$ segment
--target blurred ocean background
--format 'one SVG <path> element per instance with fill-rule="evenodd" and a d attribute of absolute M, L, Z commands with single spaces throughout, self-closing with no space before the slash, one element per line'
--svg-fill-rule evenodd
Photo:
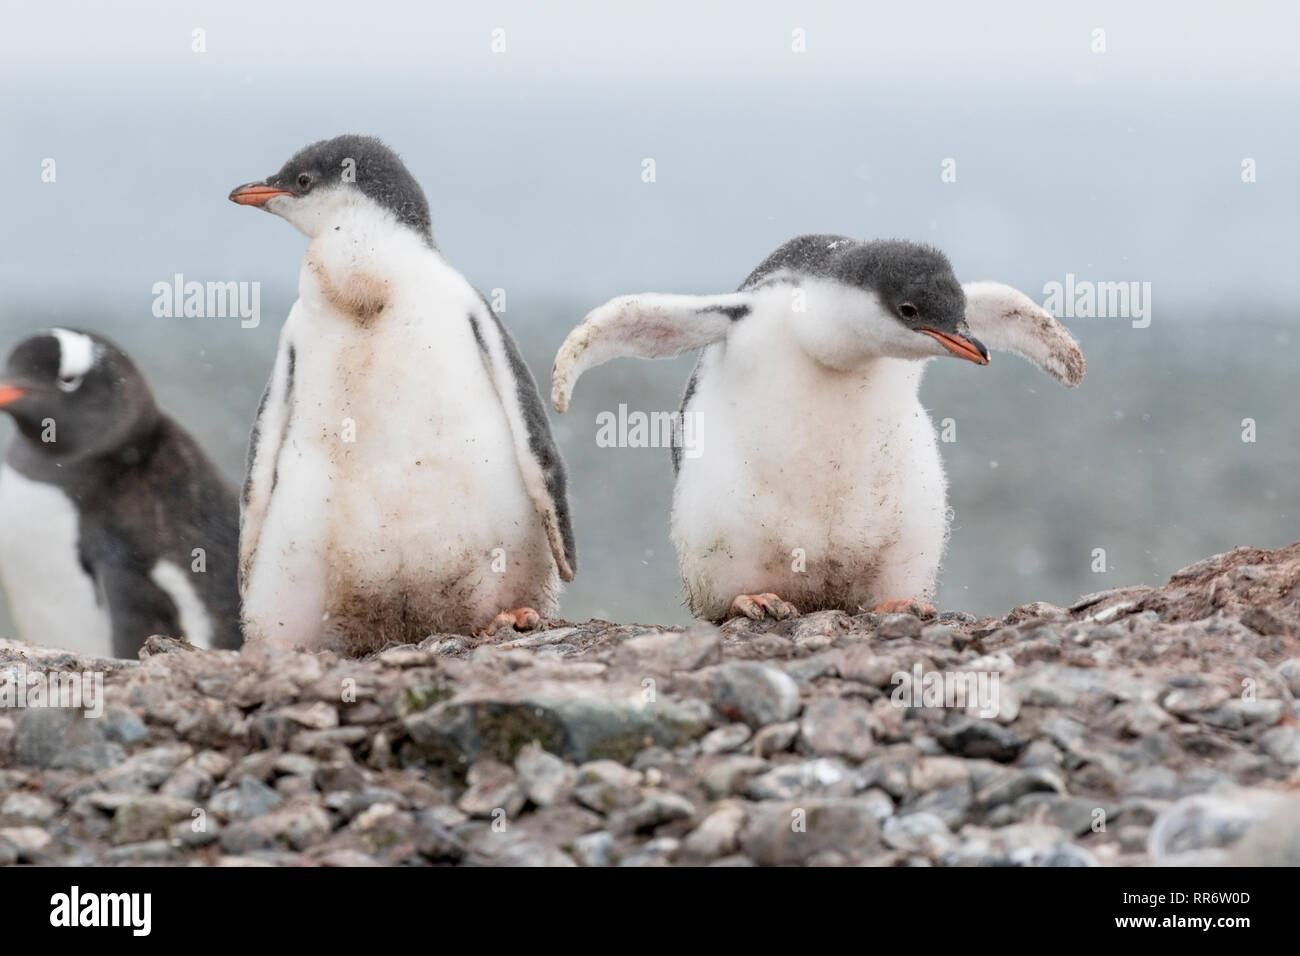
<path fill-rule="evenodd" d="M 1130 3 L 718 3 L 359 3 L 320 0 L 304 8 L 243 2 L 11 5 L 0 38 L 0 346 L 53 323 L 102 331 L 125 346 L 147 373 L 163 405 L 190 428 L 233 480 L 240 480 L 248 429 L 292 300 L 305 240 L 284 222 L 228 203 L 232 186 L 273 173 L 298 146 L 345 131 L 378 134 L 398 150 L 428 192 L 440 248 L 482 290 L 505 289 L 505 317 L 547 395 L 554 349 L 589 309 L 620 292 L 729 292 L 772 248 L 803 231 L 908 238 L 944 248 L 961 279 L 998 278 L 1042 301 L 1046 283 L 1077 280 L 1151 282 L 1151 325 L 1138 329 L 1126 318 L 1065 319 L 1089 358 L 1085 384 L 1070 393 L 1015 357 L 997 354 L 991 367 L 932 361 L 922 394 L 935 419 L 954 419 L 957 440 L 942 445 L 955 517 L 939 595 L 941 606 L 995 614 L 1030 600 L 1061 602 L 1120 583 L 1158 583 L 1179 567 L 1236 545 L 1281 546 L 1300 537 L 1300 429 L 1295 412 L 1300 283 L 1294 224 L 1300 216 L 1299 7 L 1278 4 Z M 581 568 L 561 607 L 566 618 L 686 621 L 667 527 L 672 475 L 667 450 L 597 448 L 595 415 L 608 409 L 675 410 L 694 356 L 661 363 L 621 360 L 587 374 L 555 429 L 569 465 Z M 259 281 L 262 324 L 245 330 L 235 318 L 154 318 L 152 285 L 181 273 L 188 281 Z M 1254 420 L 1257 441 L 1242 442 L 1243 419 Z M 41 181 L 44 160 L 55 160 L 56 181 Z M 655 160 L 655 182 L 641 180 L 644 159 Z M 955 160 L 956 182 L 941 181 L 946 159 Z"/>

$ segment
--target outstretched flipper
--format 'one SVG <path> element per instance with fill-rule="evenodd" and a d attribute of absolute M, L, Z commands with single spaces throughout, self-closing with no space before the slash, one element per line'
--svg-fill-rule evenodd
<path fill-rule="evenodd" d="M 751 294 L 746 292 L 716 295 L 692 295 L 648 293 L 616 297 L 590 312 L 581 324 L 568 335 L 557 354 L 553 370 L 552 401 L 558 412 L 566 411 L 577 379 L 587 370 L 619 357 L 673 358 L 689 350 L 703 347 L 725 338 L 732 323 L 750 313 Z"/>
<path fill-rule="evenodd" d="M 1086 364 L 1082 351 L 1070 333 L 1049 313 L 1024 294 L 1007 285 L 989 281 L 963 283 L 966 300 L 966 320 L 973 334 L 989 348 L 1013 353 L 1034 364 L 1068 387 L 1075 387 L 1083 380 Z"/>

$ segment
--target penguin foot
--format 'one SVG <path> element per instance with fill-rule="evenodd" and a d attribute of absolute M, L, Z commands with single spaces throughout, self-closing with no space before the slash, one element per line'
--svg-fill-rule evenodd
<path fill-rule="evenodd" d="M 540 623 L 541 619 L 539 613 L 534 609 L 527 606 L 515 609 L 501 612 L 495 618 L 491 625 L 483 632 L 485 636 L 495 635 L 498 630 L 503 627 L 519 631 L 534 630 Z"/>
<path fill-rule="evenodd" d="M 936 607 L 913 598 L 903 598 L 884 601 L 879 603 L 872 608 L 873 612 L 882 614 L 909 613 L 923 619 L 929 619 L 937 616 Z"/>
<path fill-rule="evenodd" d="M 744 616 L 754 620 L 761 620 L 766 615 L 778 620 L 782 620 L 797 616 L 799 612 L 795 606 L 781 599 L 774 593 L 751 594 L 738 595 L 733 601 L 728 613 L 728 617 Z"/>

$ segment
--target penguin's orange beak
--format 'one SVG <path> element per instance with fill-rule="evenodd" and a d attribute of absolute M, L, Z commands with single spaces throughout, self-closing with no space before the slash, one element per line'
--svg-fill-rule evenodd
<path fill-rule="evenodd" d="M 270 186 L 263 182 L 245 184 L 235 188 L 229 195 L 230 201 L 243 205 L 262 206 L 273 197 L 284 195 L 291 195 L 290 191 Z"/>
<path fill-rule="evenodd" d="M 4 408 L 26 395 L 27 391 L 19 387 L 0 384 L 0 408 Z"/>
<path fill-rule="evenodd" d="M 980 365 L 989 365 L 989 359 L 987 350 L 983 344 L 973 337 L 966 337 L 925 328 L 918 330 L 933 338 L 955 355 Z"/>

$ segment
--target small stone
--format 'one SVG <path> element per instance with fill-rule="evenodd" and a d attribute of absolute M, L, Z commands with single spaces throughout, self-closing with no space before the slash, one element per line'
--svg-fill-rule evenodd
<path fill-rule="evenodd" d="M 775 724 L 771 724 L 759 730 L 753 737 L 752 751 L 755 756 L 762 757 L 768 757 L 778 753 L 788 751 L 793 744 L 799 732 L 799 724 L 796 720 Z"/>
<path fill-rule="evenodd" d="M 1004 762 L 1014 760 L 1028 743 L 1013 731 L 991 721 L 966 718 L 938 729 L 935 734 L 937 741 L 948 751 L 972 758 L 988 758 Z"/>
<path fill-rule="evenodd" d="M 573 841 L 571 853 L 579 865 L 586 867 L 599 867 L 612 866 L 615 861 L 615 842 L 613 836 L 607 831 L 602 830 L 582 835 Z"/>
<path fill-rule="evenodd" d="M 494 760 L 488 759 L 476 762 L 470 769 L 467 776 L 468 788 L 457 803 L 458 807 L 472 817 L 491 818 L 500 810 L 504 810 L 508 819 L 518 815 L 525 803 L 525 796 L 514 771 L 509 767 Z"/>
<path fill-rule="evenodd" d="M 254 777 L 246 775 L 240 778 L 237 785 L 216 794 L 209 803 L 209 808 L 227 820 L 243 821 L 250 820 L 277 808 L 283 804 L 284 800 L 280 794 Z"/>
<path fill-rule="evenodd" d="M 734 853 L 739 847 L 739 836 L 746 817 L 746 809 L 738 804 L 726 804 L 713 811 L 683 840 L 682 849 L 689 856 L 703 860 L 711 860 Z"/>
<path fill-rule="evenodd" d="M 37 793 L 16 792 L 8 795 L 0 806 L 0 816 L 6 825 L 18 825 L 25 824 L 42 825 L 48 823 L 54 816 L 58 809 L 58 805 L 47 797 Z"/>
<path fill-rule="evenodd" d="M 751 778 L 769 769 L 770 765 L 767 761 L 753 756 L 733 754 L 723 757 L 710 765 L 703 775 L 701 782 L 706 792 L 715 799 L 741 793 L 746 787 Z"/>
<path fill-rule="evenodd" d="M 1290 766 L 1300 766 L 1300 726 L 1292 725 L 1284 725 L 1271 728 L 1259 738 L 1259 747 L 1267 755 L 1280 763 Z"/>
<path fill-rule="evenodd" d="M 693 804 L 687 799 L 677 794 L 664 792 L 649 793 L 636 805 L 626 810 L 616 813 L 611 820 L 611 830 L 620 833 L 633 833 L 651 830 L 658 826 L 676 820 L 693 818 L 695 810 Z"/>
<path fill-rule="evenodd" d="M 449 828 L 446 819 L 440 819 L 436 808 L 417 811 L 414 815 L 415 828 L 415 847 L 420 854 L 436 862 L 459 862 L 465 855 L 465 848 L 462 842 Z"/>
<path fill-rule="evenodd" d="M 190 819 L 195 808 L 191 802 L 156 794 L 149 794 L 132 797 L 116 809 L 112 823 L 111 840 L 116 845 L 166 838 L 171 825 L 183 819 Z"/>
<path fill-rule="evenodd" d="M 808 749 L 815 753 L 830 756 L 842 756 L 856 763 L 866 759 L 874 748 L 874 744 L 869 711 L 859 703 L 848 699 L 824 698 L 807 705 L 800 724 L 801 736 Z"/>
<path fill-rule="evenodd" d="M 297 803 L 287 805 L 252 819 L 231 824 L 221 833 L 220 844 L 224 852 L 237 855 L 283 847 L 300 851 L 324 839 L 330 834 L 332 827 L 328 813 L 316 803 Z"/>
<path fill-rule="evenodd" d="M 550 753 L 534 742 L 521 748 L 515 759 L 514 766 L 525 795 L 535 806 L 548 807 L 568 799 L 575 785 L 576 773 L 573 767 L 558 757 Z"/>
<path fill-rule="evenodd" d="M 887 614 L 876 629 L 876 636 L 883 640 L 912 639 L 919 639 L 922 634 L 922 623 L 919 617 L 909 614 Z"/>
<path fill-rule="evenodd" d="M 949 851 L 956 845 L 957 841 L 943 820 L 934 814 L 925 812 L 919 812 L 891 817 L 885 821 L 881 832 L 884 843 L 891 848 L 909 853 L 919 853 L 933 859 Z"/>
<path fill-rule="evenodd" d="M 701 673 L 706 675 L 712 691 L 712 704 L 717 711 L 728 719 L 742 721 L 753 728 L 790 720 L 798 714 L 801 704 L 799 689 L 795 681 L 779 669 L 763 664 L 751 662 L 731 662 L 707 669 Z"/>
<path fill-rule="evenodd" d="M 743 746 L 751 737 L 753 733 L 749 726 L 743 723 L 732 723 L 716 729 L 705 735 L 700 741 L 701 752 L 708 754 L 716 754 L 734 751 Z"/>
<path fill-rule="evenodd" d="M 919 793 L 955 785 L 968 785 L 970 780 L 970 769 L 965 761 L 955 757 L 941 756 L 919 758 L 912 767 L 910 774 L 910 788 Z M 902 797 L 896 789 L 885 788 L 897 797 Z"/>
<path fill-rule="evenodd" d="M 740 841 L 745 855 L 760 865 L 799 865 L 824 851 L 850 848 L 865 855 L 879 845 L 880 828 L 872 808 L 865 800 L 851 799 L 808 799 L 800 803 L 764 802 L 753 807 L 741 832 Z"/>
<path fill-rule="evenodd" d="M 850 768 L 840 760 L 832 758 L 817 758 L 812 760 L 778 766 L 750 781 L 746 793 L 753 800 L 775 800 L 792 799 L 809 794 L 850 796 L 856 788 Z"/>

